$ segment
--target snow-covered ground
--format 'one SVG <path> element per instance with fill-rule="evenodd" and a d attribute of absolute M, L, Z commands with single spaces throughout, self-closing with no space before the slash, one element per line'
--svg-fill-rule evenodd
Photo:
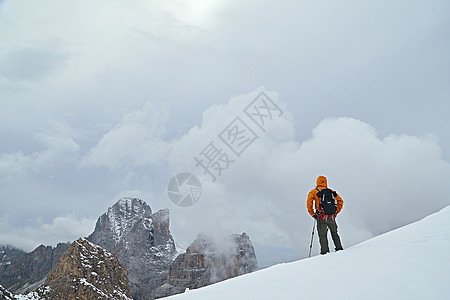
<path fill-rule="evenodd" d="M 188 290 L 186 293 L 166 298 L 172 300 L 191 300 L 206 299 L 210 300 L 251 299 L 334 299 L 409 299 L 450 299 L 450 206 L 417 222 L 382 235 L 340 252 L 275 266 L 196 290 Z M 341 237 L 345 240 L 345 232 L 341 232 Z"/>

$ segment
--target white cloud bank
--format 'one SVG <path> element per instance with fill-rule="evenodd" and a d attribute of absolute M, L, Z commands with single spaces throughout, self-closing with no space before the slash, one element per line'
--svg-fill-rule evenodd
<path fill-rule="evenodd" d="M 133 111 L 125 115 L 119 123 L 112 129 L 104 135 L 96 146 L 92 148 L 88 155 L 84 159 L 82 164 L 87 167 L 94 167 L 103 166 L 112 169 L 135 167 L 144 164 L 158 164 L 165 158 L 166 154 L 169 150 L 169 146 L 167 142 L 162 139 L 165 133 L 165 123 L 167 120 L 167 107 L 156 108 L 151 102 L 147 102 L 142 110 Z"/>

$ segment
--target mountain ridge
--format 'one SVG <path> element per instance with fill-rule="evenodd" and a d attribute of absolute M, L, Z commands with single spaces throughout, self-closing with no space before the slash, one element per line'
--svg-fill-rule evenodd
<path fill-rule="evenodd" d="M 162 294 L 166 296 L 181 292 L 187 288 L 198 287 L 253 271 L 257 268 L 256 256 L 249 238 L 245 233 L 232 235 L 227 239 L 227 243 L 215 241 L 200 234 L 190 247 L 185 254 L 180 253 L 170 232 L 170 214 L 168 209 L 163 209 L 153 212 L 150 206 L 142 199 L 130 197 L 125 197 L 120 199 L 110 207 L 97 220 L 94 231 L 83 240 L 93 249 L 97 247 L 115 255 L 127 271 L 126 276 L 131 295 L 135 300 L 154 299 L 157 289 L 169 282 L 173 288 L 172 292 L 166 289 Z M 0 281 L 5 291 L 16 293 L 29 293 L 23 297 L 33 297 L 37 299 L 53 294 L 51 284 L 55 282 L 54 270 L 60 267 L 59 263 L 63 260 L 67 261 L 68 246 L 73 253 L 69 256 L 74 257 L 78 255 L 73 249 L 74 243 L 82 243 L 78 240 L 71 245 L 60 243 L 57 247 L 45 246 L 41 245 L 29 253 L 23 253 L 19 250 L 6 247 L 0 248 L 14 255 L 4 256 L 4 264 L 0 264 L 0 270 L 8 268 L 6 275 L 18 274 L 10 284 L 4 285 L 4 280 L 0 276 Z M 179 262 L 183 265 L 184 255 L 198 257 L 205 268 L 198 282 L 193 284 L 176 278 L 178 271 L 174 271 L 169 275 L 174 260 L 179 257 Z M 192 270 L 178 267 L 174 265 L 174 269 L 179 268 L 180 272 L 189 274 Z M 24 268 L 36 272 L 21 277 Z M 11 271 L 11 266 L 17 266 L 15 273 Z M 80 280 L 76 279 L 80 286 L 84 286 Z M 41 261 L 46 261 L 46 265 L 42 267 Z M 16 255 L 17 259 L 6 260 Z M 63 272 L 58 272 L 59 276 L 63 276 Z M 88 274 L 86 280 L 91 280 Z M 81 269 L 86 266 L 82 264 Z"/>
<path fill-rule="evenodd" d="M 4 288 L 14 293 L 20 293 L 37 288 L 37 287 L 45 282 L 48 274 L 51 270 L 58 262 L 60 258 L 66 250 L 69 244 L 67 243 L 58 243 L 56 247 L 40 245 L 29 253 L 21 254 L 13 260 L 9 261 L 0 267 L 0 281 Z"/>

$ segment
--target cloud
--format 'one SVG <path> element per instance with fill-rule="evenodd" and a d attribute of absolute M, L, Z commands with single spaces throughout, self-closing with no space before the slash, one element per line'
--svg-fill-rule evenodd
<path fill-rule="evenodd" d="M 192 127 L 188 133 L 173 141 L 172 144 L 171 154 L 168 160 L 173 169 L 189 168 L 192 164 L 194 158 L 207 147 L 210 142 L 216 143 L 218 147 L 231 151 L 226 144 L 228 133 L 223 131 L 233 129 L 232 121 L 239 117 L 241 121 L 249 130 L 253 130 L 255 135 L 256 139 L 260 139 L 264 134 L 265 129 L 273 136 L 273 142 L 277 142 L 289 140 L 294 138 L 295 130 L 292 126 L 292 115 L 286 108 L 284 103 L 280 102 L 277 111 L 269 111 L 274 115 L 265 119 L 270 119 L 271 126 L 264 129 L 259 128 L 255 121 L 245 113 L 247 107 L 264 92 L 269 99 L 277 100 L 279 96 L 277 92 L 269 91 L 264 87 L 260 86 L 252 92 L 235 96 L 231 98 L 228 102 L 218 105 L 213 105 L 205 109 L 202 115 L 201 125 Z M 261 108 L 261 114 L 267 114 L 267 108 Z M 284 114 L 283 118 L 274 117 L 280 113 Z M 275 109 L 272 103 L 268 102 L 272 109 Z M 255 119 L 259 119 L 256 115 Z"/>
<path fill-rule="evenodd" d="M 167 108 L 157 108 L 149 101 L 143 109 L 130 112 L 124 116 L 120 122 L 113 128 L 102 136 L 97 145 L 92 148 L 87 156 L 82 163 L 85 167 L 94 167 L 103 166 L 110 169 L 127 168 L 132 168 L 143 164 L 146 165 L 158 164 L 164 158 L 169 149 L 169 145 L 163 138 L 165 131 L 165 123 L 167 119 Z"/>
<path fill-rule="evenodd" d="M 51 223 L 39 223 L 38 225 L 30 227 L 24 227 L 19 229 L 11 226 L 8 219 L 4 215 L 0 220 L 0 244 L 12 245 L 26 251 L 31 251 L 38 246 L 42 244 L 47 245 L 55 245 L 61 242 L 71 242 L 80 237 L 85 237 L 91 233 L 94 229 L 96 220 L 87 218 L 77 218 L 73 215 L 66 215 L 55 217 Z"/>
<path fill-rule="evenodd" d="M 61 69 L 68 56 L 60 51 L 43 49 L 45 50 L 38 49 L 34 49 L 30 47 L 20 49 L 9 52 L 6 56 L 0 63 L 1 74 L 7 78 L 14 80 L 26 81 L 39 80 L 44 78 L 55 72 L 57 70 Z"/>
<path fill-rule="evenodd" d="M 183 23 L 202 28 L 208 28 L 214 20 L 217 14 L 221 7 L 223 9 L 225 5 L 228 1 L 218 0 L 214 0 L 210 1 L 206 0 L 202 0 L 188 3 L 184 1 L 174 0 L 169 1 L 165 1 L 161 3 L 161 7 L 172 14 L 176 19 Z"/>
<path fill-rule="evenodd" d="M 129 1 L 79 1 L 71 3 L 49 0 L 32 3 L 18 0 L 6 2 L 2 12 L 0 34 L 5 41 L 0 52 L 1 61 L 11 53 L 27 48 L 57 54 L 68 54 L 67 63 L 61 63 L 65 72 L 50 72 L 48 77 L 19 92 L 12 82 L 0 82 L 0 88 L 9 104 L 2 107 L 7 127 L 25 126 L 34 113 L 57 115 L 71 110 L 78 114 L 77 123 L 89 122 L 92 126 L 111 125 L 113 117 L 137 108 L 150 99 L 154 103 L 171 101 L 180 112 L 168 124 L 169 132 L 179 131 L 199 123 L 198 113 L 219 100 L 262 84 L 277 89 L 290 104 L 291 110 L 299 119 L 297 134 L 302 140 L 322 117 L 336 115 L 354 116 L 369 121 L 383 134 L 391 132 L 407 132 L 419 135 L 429 131 L 445 136 L 445 110 L 437 107 L 448 107 L 447 40 L 438 38 L 443 36 L 448 24 L 446 3 L 413 3 L 401 1 L 394 5 L 384 2 L 355 4 L 348 1 L 337 7 L 330 3 L 292 3 L 284 6 L 274 2 L 202 1 L 187 3 L 178 0 L 161 2 Z M 29 112 L 27 121 L 19 122 L 14 109 L 22 102 L 37 103 L 37 111 Z M 315 111 L 318 102 L 323 103 L 320 113 L 308 113 Z M 51 44 L 52 39 L 60 40 L 58 48 Z M 382 111 L 384 118 L 377 117 L 384 106 L 391 109 Z M 39 119 L 26 130 L 33 131 Z M 258 6 L 258 15 L 252 12 Z"/>
<path fill-rule="evenodd" d="M 36 225 L 34 219 L 39 218 L 44 222 L 48 222 L 57 215 L 76 211 L 72 208 L 77 207 L 77 211 L 82 211 L 84 206 L 80 206 L 80 195 L 91 197 L 88 190 L 90 174 L 79 175 L 78 168 L 80 157 L 80 145 L 75 141 L 77 132 L 61 121 L 49 120 L 46 130 L 34 134 L 35 150 L 31 152 L 13 151 L 0 153 L 0 183 L 2 187 L 0 198 L 2 209 L 0 216 L 11 216 L 12 228 L 16 227 Z"/>
<path fill-rule="evenodd" d="M 20 152 L 0 153 L 0 175 L 4 178 L 10 178 L 16 175 L 28 175 L 37 174 L 50 171 L 51 172 L 58 168 L 69 165 L 76 165 L 79 155 L 80 147 L 71 136 L 76 132 L 63 122 L 53 120 L 49 120 L 48 124 L 48 128 L 46 132 L 40 132 L 35 134 L 35 139 L 41 143 L 43 149 L 27 154 Z"/>

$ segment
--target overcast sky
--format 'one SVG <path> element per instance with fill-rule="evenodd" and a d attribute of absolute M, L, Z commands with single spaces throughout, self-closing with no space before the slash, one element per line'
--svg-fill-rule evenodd
<path fill-rule="evenodd" d="M 449 204 L 450 190 L 445 188 L 450 181 L 450 3 L 446 1 L 260 1 L 206 0 L 188 1 L 98 0 L 94 1 L 26 0 L 0 0 L 0 228 L 0 243 L 11 244 L 29 251 L 40 244 L 54 245 L 57 241 L 69 241 L 92 233 L 96 219 L 122 196 L 140 196 L 155 210 L 168 207 L 171 213 L 171 231 L 178 242 L 189 245 L 200 231 L 249 233 L 262 266 L 307 256 L 313 223 L 305 208 L 306 197 L 318 175 L 325 175 L 344 200 L 344 209 L 338 219 L 344 247 L 416 220 Z M 213 141 L 220 145 L 220 134 L 237 116 L 251 128 L 257 137 L 214 183 L 193 160 Z M 200 177 L 204 192 L 198 203 L 190 208 L 179 208 L 170 202 L 166 192 L 169 180 L 179 172 L 191 172 Z M 280 108 L 263 130 L 246 117 L 245 108 L 263 91 Z"/>

